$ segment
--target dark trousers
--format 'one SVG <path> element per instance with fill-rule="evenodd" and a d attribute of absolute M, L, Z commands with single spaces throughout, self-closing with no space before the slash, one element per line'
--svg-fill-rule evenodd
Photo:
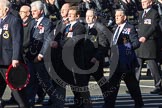
<path fill-rule="evenodd" d="M 19 105 L 20 108 L 28 108 L 29 106 L 28 107 L 28 102 L 26 96 L 26 88 L 25 88 L 20 91 L 15 90 L 11 90 L 13 95 L 15 99 Z M 0 97 L 1 99 L 3 95 L 6 88 L 6 84 L 5 80 L 6 76 L 5 78 L 6 69 L 0 69 L 0 74 L 1 72 L 0 77 Z"/>
<path fill-rule="evenodd" d="M 137 58 L 138 60 L 139 65 L 140 65 L 138 69 L 136 71 L 136 77 L 138 81 L 140 80 L 141 70 L 144 62 L 146 61 L 147 65 L 148 65 L 153 77 L 155 81 L 155 87 L 157 88 L 161 88 L 162 86 L 162 79 L 160 78 L 160 74 L 157 63 L 156 63 L 155 59 L 149 59 Z"/>
<path fill-rule="evenodd" d="M 71 88 L 74 95 L 74 100 L 75 108 L 91 108 L 92 106 L 91 102 L 89 88 L 88 90 L 89 75 L 81 74 L 79 74 L 75 73 L 75 75 L 73 79 L 74 80 L 76 81 L 72 84 L 71 83 Z"/>
<path fill-rule="evenodd" d="M 51 82 L 50 77 L 46 69 L 44 62 L 37 62 L 39 63 L 34 63 L 34 66 L 36 74 L 38 81 L 41 86 L 50 97 L 52 102 L 53 103 L 51 108 L 64 108 L 65 91 L 65 88 L 64 88 L 59 85 L 52 83 L 52 80 Z"/>
<path fill-rule="evenodd" d="M 77 104 L 77 108 L 91 108 L 91 104 L 90 95 L 88 87 L 89 82 L 90 78 L 90 76 L 93 76 L 95 80 L 95 82 L 96 80 L 102 92 L 104 99 L 105 103 L 107 102 L 108 98 L 106 95 L 103 95 L 107 92 L 108 88 L 108 82 L 106 78 L 104 77 L 103 72 L 103 66 L 100 65 L 98 68 L 99 69 L 95 72 L 90 74 L 75 74 L 75 77 L 76 83 L 74 83 L 75 86 L 79 88 L 79 87 L 81 88 L 83 88 L 79 90 L 81 90 L 84 88 L 86 89 L 81 92 L 77 91 L 78 89 L 75 89 L 73 90 L 75 102 Z"/>
<path fill-rule="evenodd" d="M 119 71 L 116 71 L 116 72 L 112 74 L 109 80 L 109 84 L 108 89 L 109 89 L 105 95 L 109 98 L 108 99 L 106 103 L 106 107 L 107 106 L 106 108 L 114 108 L 115 107 L 115 103 L 119 89 L 121 81 L 121 80 L 125 80 L 124 81 L 129 91 L 131 96 L 133 99 L 135 103 L 135 108 L 137 108 L 143 106 L 143 103 L 140 89 L 139 84 L 136 78 L 134 73 L 132 72 L 127 72 L 127 73 Z"/>
<path fill-rule="evenodd" d="M 95 80 L 98 84 L 102 92 L 105 103 L 105 105 L 108 99 L 107 95 L 106 94 L 107 90 L 108 92 L 108 81 L 104 75 L 103 72 L 103 67 L 104 66 L 100 65 L 97 71 L 89 75 L 93 76 Z"/>
<path fill-rule="evenodd" d="M 34 63 L 30 62 L 27 62 L 28 69 L 30 73 L 30 80 L 29 85 L 28 83 L 26 90 L 27 88 L 27 96 L 30 106 L 33 106 L 35 104 L 35 100 L 36 94 L 38 90 L 38 84 L 39 86 L 38 81 L 36 75 L 36 71 L 34 67 Z"/>
<path fill-rule="evenodd" d="M 46 94 L 46 93 L 40 85 L 38 86 L 37 95 L 39 99 L 44 99 L 44 98 Z"/>

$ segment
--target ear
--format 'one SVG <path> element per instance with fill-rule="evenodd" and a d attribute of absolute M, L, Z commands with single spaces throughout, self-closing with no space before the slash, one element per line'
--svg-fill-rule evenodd
<path fill-rule="evenodd" d="M 124 20 L 128 19 L 127 18 L 126 14 L 124 17 Z"/>
<path fill-rule="evenodd" d="M 95 19 L 97 19 L 97 16 L 95 16 Z"/>
<path fill-rule="evenodd" d="M 44 10 L 41 10 L 41 14 L 43 14 Z"/>
<path fill-rule="evenodd" d="M 29 12 L 27 12 L 27 16 L 30 16 L 31 13 Z"/>
<path fill-rule="evenodd" d="M 77 16 L 77 19 L 81 18 L 80 17 L 79 13 Z"/>
<path fill-rule="evenodd" d="M 8 6 L 7 8 L 6 6 L 5 12 L 7 13 L 9 10 Z"/>
<path fill-rule="evenodd" d="M 97 16 L 94 16 L 94 20 L 97 20 Z"/>

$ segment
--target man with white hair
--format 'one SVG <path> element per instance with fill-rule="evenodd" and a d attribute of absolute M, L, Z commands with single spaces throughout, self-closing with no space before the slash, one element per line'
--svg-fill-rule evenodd
<path fill-rule="evenodd" d="M 50 38 L 50 33 L 52 29 L 52 25 L 51 21 L 47 18 L 44 17 L 44 4 L 40 1 L 35 1 L 31 3 L 31 11 L 33 19 L 31 22 L 31 26 L 30 29 L 29 27 L 30 43 L 28 47 L 29 49 L 27 53 L 26 54 L 28 61 L 27 63 L 29 67 L 29 71 L 32 73 L 31 78 L 32 80 L 33 78 L 33 83 L 31 80 L 30 85 L 31 85 L 29 89 L 28 88 L 29 92 L 29 101 L 31 106 L 35 105 L 34 104 L 35 95 L 37 91 L 37 86 L 38 88 L 37 81 L 38 81 L 41 86 L 46 92 L 49 95 L 52 102 L 51 108 L 63 108 L 61 104 L 60 106 L 60 102 L 64 101 L 64 99 L 57 98 L 59 97 L 57 96 L 61 97 L 59 93 L 58 94 L 58 89 L 55 88 L 52 83 L 49 76 L 44 63 L 44 55 L 49 44 Z M 36 75 L 36 77 L 38 78 L 34 79 Z"/>

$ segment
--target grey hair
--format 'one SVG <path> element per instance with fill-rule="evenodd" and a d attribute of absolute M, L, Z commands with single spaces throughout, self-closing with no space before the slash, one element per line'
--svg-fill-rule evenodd
<path fill-rule="evenodd" d="M 35 7 L 39 10 L 44 10 L 44 4 L 40 1 L 35 1 L 30 4 L 31 8 L 35 6 L 37 6 Z"/>
<path fill-rule="evenodd" d="M 0 3 L 2 7 L 6 8 L 10 8 L 11 5 L 9 1 L 7 0 L 0 0 Z"/>
<path fill-rule="evenodd" d="M 124 13 L 122 14 L 126 16 L 126 14 L 125 10 L 120 8 L 121 9 L 117 9 L 116 8 L 115 13 L 118 11 L 120 11 Z"/>

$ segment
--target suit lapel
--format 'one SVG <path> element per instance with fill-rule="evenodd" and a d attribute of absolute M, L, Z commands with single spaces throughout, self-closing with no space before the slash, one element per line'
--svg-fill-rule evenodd
<path fill-rule="evenodd" d="M 43 21 L 44 23 L 44 21 L 44 17 L 35 29 L 33 36 L 36 37 L 39 35 L 40 35 L 40 30 L 38 26 L 40 26 L 42 24 L 43 27 L 44 25 Z"/>
<path fill-rule="evenodd" d="M 116 25 L 113 31 L 113 34 L 111 38 L 111 41 L 110 46 L 111 48 L 113 44 L 113 40 L 114 34 L 117 28 L 117 27 Z"/>

